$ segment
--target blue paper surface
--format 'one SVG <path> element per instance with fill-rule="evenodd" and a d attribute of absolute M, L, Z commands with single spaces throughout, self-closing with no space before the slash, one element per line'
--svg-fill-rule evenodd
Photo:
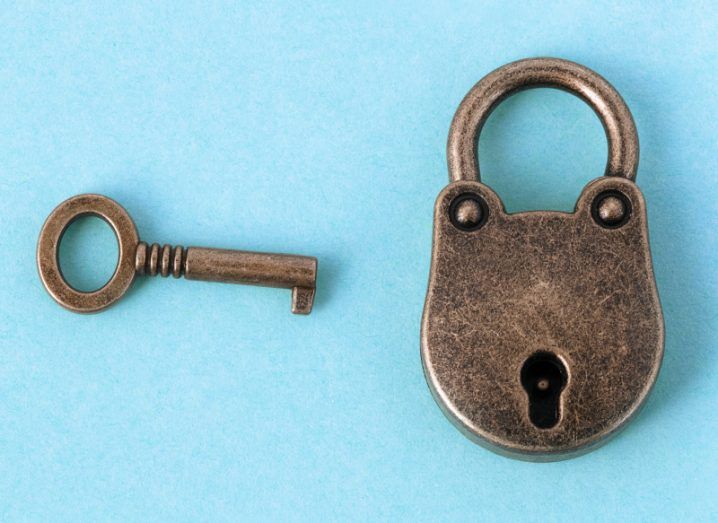
<path fill-rule="evenodd" d="M 260 520 L 705 521 L 718 518 L 718 366 L 716 248 L 718 150 L 718 6 L 713 2 L 493 2 L 473 3 L 320 3 L 88 2 L 5 5 L 0 13 L 0 518 L 4 521 L 217 521 Z M 452 115 L 468 89 L 490 70 L 518 58 L 544 55 L 568 58 L 597 70 L 620 91 L 634 114 L 642 144 L 638 182 L 647 200 L 654 266 L 665 316 L 667 353 L 655 391 L 637 420 L 607 446 L 573 461 L 538 465 L 501 458 L 469 442 L 442 415 L 425 385 L 419 355 L 420 320 L 428 275 L 434 198 L 446 184 L 445 142 Z M 145 277 L 113 308 L 91 317 L 69 313 L 50 300 L 37 275 L 34 250 L 41 225 L 52 209 L 64 199 L 85 191 L 107 194 L 127 208 L 145 241 L 309 254 L 319 257 L 318 299 L 310 317 L 291 316 L 289 291 Z M 556 90 L 533 90 L 509 99 L 492 115 L 480 140 L 482 176 L 512 211 L 546 209 L 571 210 L 584 184 L 603 173 L 607 143 L 597 117 L 580 100 Z M 78 285 L 97 286 L 111 273 L 117 247 L 104 224 L 89 221 L 68 237 L 67 273 Z"/>

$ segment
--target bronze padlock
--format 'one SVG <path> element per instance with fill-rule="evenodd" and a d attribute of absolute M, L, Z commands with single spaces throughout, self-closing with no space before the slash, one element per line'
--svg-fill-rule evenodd
<path fill-rule="evenodd" d="M 541 58 L 517 61 L 495 70 L 476 84 L 461 103 L 451 124 L 447 150 L 450 182 L 436 200 L 430 278 L 422 322 L 421 352 L 425 375 L 434 397 L 448 418 L 470 439 L 504 455 L 534 461 L 560 460 L 586 452 L 612 436 L 637 414 L 656 380 L 663 356 L 664 336 L 662 314 L 651 263 L 644 198 L 635 183 L 639 152 L 637 132 L 630 111 L 619 94 L 605 79 L 586 67 L 561 59 Z M 496 192 L 480 182 L 477 141 L 482 127 L 492 110 L 509 95 L 531 87 L 556 87 L 575 94 L 589 104 L 601 119 L 607 135 L 609 156 L 605 175 L 588 183 L 579 197 L 573 213 L 545 211 L 508 214 Z"/>

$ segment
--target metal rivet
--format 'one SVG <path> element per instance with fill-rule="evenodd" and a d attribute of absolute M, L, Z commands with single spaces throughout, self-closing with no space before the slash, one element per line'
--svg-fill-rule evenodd
<path fill-rule="evenodd" d="M 614 196 L 608 196 L 601 201 L 598 206 L 598 215 L 603 222 L 609 225 L 614 225 L 621 221 L 625 215 L 626 208 L 622 200 Z"/>
<path fill-rule="evenodd" d="M 455 210 L 455 218 L 458 223 L 467 228 L 473 228 L 480 222 L 482 215 L 481 207 L 477 201 L 472 199 L 467 199 L 458 204 Z"/>
<path fill-rule="evenodd" d="M 594 220 L 603 227 L 608 228 L 619 228 L 629 220 L 631 209 L 630 201 L 625 195 L 618 191 L 611 190 L 601 193 L 595 198 L 591 209 Z"/>
<path fill-rule="evenodd" d="M 473 231 L 479 229 L 486 221 L 488 217 L 488 207 L 485 201 L 478 195 L 468 193 L 457 196 L 451 204 L 449 211 L 451 222 L 458 228 L 465 231 Z"/>

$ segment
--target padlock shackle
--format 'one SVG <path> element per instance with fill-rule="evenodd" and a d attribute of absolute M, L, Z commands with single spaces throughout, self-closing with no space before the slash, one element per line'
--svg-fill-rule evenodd
<path fill-rule="evenodd" d="M 447 154 L 449 177 L 451 181 L 467 180 L 480 181 L 478 150 L 478 141 L 482 128 L 493 110 L 505 99 L 522 90 L 540 87 L 548 87 L 561 89 L 577 96 L 591 106 L 603 124 L 608 143 L 608 159 L 605 175 L 622 177 L 635 181 L 639 157 L 639 143 L 635 123 L 628 107 L 618 92 L 605 79 L 595 72 L 574 62 L 553 58 L 531 58 L 510 63 L 491 72 L 477 83 L 464 98 L 454 116 L 448 137 Z"/>

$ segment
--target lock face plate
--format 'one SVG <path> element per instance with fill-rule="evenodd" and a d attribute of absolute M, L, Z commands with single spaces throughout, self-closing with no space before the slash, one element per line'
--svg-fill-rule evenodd
<path fill-rule="evenodd" d="M 436 201 L 430 278 L 422 322 L 421 351 L 425 374 L 433 395 L 447 417 L 471 439 L 498 452 L 525 460 L 548 461 L 563 459 L 588 451 L 622 428 L 638 411 L 656 380 L 663 353 L 664 337 L 662 315 L 652 269 L 644 200 L 635 182 L 619 177 L 602 177 L 586 185 L 572 213 L 545 211 L 507 214 L 498 196 L 487 186 L 477 181 L 458 181 L 446 186 Z M 451 218 L 452 202 L 467 195 L 478 195 L 488 213 L 480 227 L 463 231 Z M 600 225 L 594 205 L 605 194 L 623 196 L 630 210 L 626 220 L 614 228 Z M 541 396 L 544 386 L 550 394 Z"/>

